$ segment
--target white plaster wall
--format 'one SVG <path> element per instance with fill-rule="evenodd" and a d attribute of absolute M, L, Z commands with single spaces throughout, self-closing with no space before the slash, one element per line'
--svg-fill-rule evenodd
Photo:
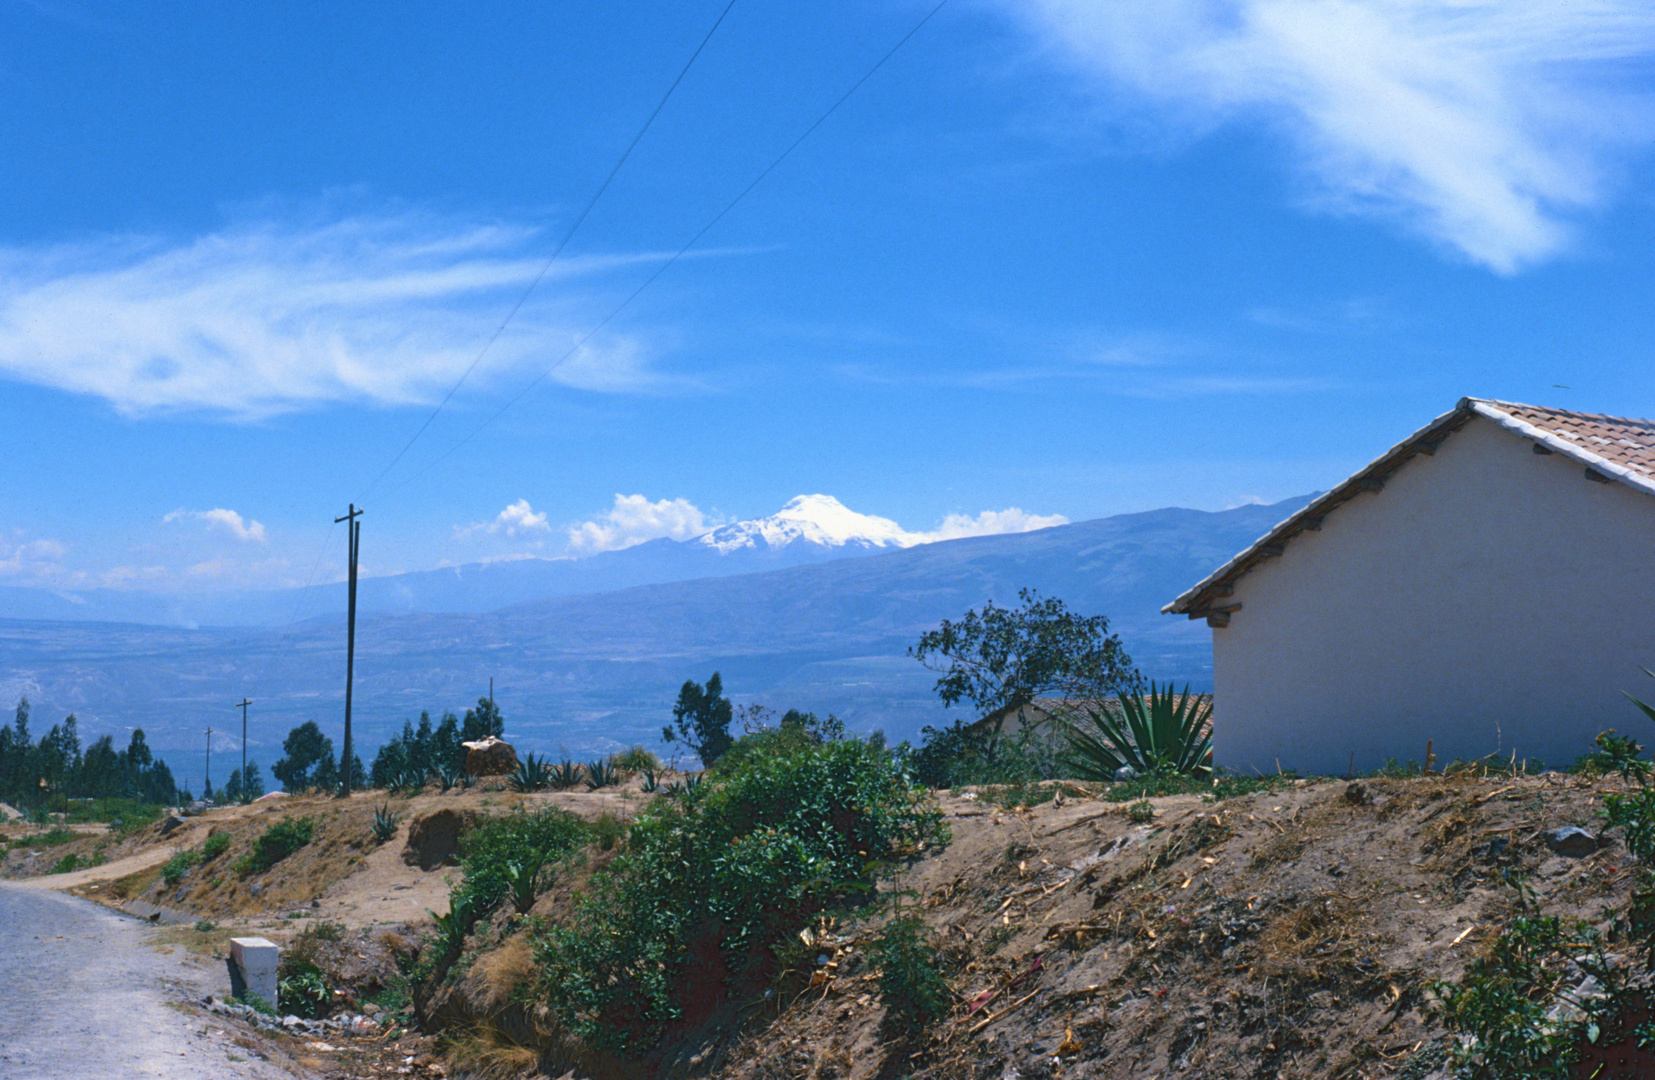
<path fill-rule="evenodd" d="M 1624 698 L 1623 690 L 1655 703 L 1655 683 L 1639 666 L 1655 667 L 1655 498 L 1619 483 L 1588 482 L 1581 465 L 1561 455 L 1536 456 L 1529 441 L 1477 416 L 1446 440 L 1434 456 L 1418 455 L 1391 476 L 1382 492 L 1361 494 L 1328 513 L 1320 532 L 1302 534 L 1235 584 L 1241 606 L 1225 628 L 1214 628 L 1216 762 L 1243 771 L 1289 768 L 1335 775 L 1379 767 L 1388 758 L 1423 761 L 1428 738 L 1441 764 L 1497 752 L 1563 766 L 1588 750 L 1597 732 L 1611 727 L 1655 746 L 1655 727 Z"/>

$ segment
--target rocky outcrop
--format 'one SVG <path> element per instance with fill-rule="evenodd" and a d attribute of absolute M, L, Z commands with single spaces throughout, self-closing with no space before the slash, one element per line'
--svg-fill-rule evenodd
<path fill-rule="evenodd" d="M 465 770 L 479 777 L 511 774 L 518 768 L 518 759 L 514 748 L 508 743 L 492 736 L 482 740 L 462 743 L 467 752 Z"/>
<path fill-rule="evenodd" d="M 477 821 L 479 814 L 448 809 L 441 809 L 414 820 L 410 827 L 403 858 L 406 864 L 428 871 L 447 865 L 457 865 L 461 835 Z"/>

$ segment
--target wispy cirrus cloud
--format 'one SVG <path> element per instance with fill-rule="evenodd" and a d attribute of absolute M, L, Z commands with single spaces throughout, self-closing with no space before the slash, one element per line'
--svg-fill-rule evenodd
<path fill-rule="evenodd" d="M 204 511 L 193 511 L 180 508 L 163 516 L 163 523 L 168 524 L 181 520 L 198 520 L 213 528 L 223 531 L 241 540 L 262 543 L 266 541 L 265 525 L 255 520 L 245 519 L 236 511 L 223 508 L 216 508 Z"/>
<path fill-rule="evenodd" d="M 1262 120 L 1287 134 L 1323 208 L 1390 218 L 1498 273 L 1511 274 L 1566 250 L 1578 216 L 1608 203 L 1627 158 L 1648 148 L 1655 129 L 1655 99 L 1647 92 L 1649 66 L 1655 58 L 1655 9 L 1633 0 L 1601 0 L 1572 4 L 1530 0 L 1001 0 L 1067 63 L 1104 88 L 1115 109 L 1149 108 L 1163 127 L 1169 122 L 1195 134 L 1228 122 Z"/>
<path fill-rule="evenodd" d="M 114 237 L 49 247 L 0 249 L 0 376 L 99 397 L 127 415 L 193 410 L 249 419 L 341 401 L 385 405 L 426 404 L 436 399 L 468 368 L 510 307 L 545 264 L 534 245 L 537 230 L 518 224 L 473 224 L 407 213 L 290 223 L 262 219 L 176 242 L 150 237 Z M 605 308 L 595 278 L 614 268 L 663 256 L 646 254 L 561 259 L 493 347 L 475 378 L 483 387 L 504 375 L 547 367 L 570 350 Z M 606 392 L 658 391 L 675 383 L 650 367 L 656 351 L 641 336 L 605 333 L 578 349 L 550 375 L 564 385 Z"/>

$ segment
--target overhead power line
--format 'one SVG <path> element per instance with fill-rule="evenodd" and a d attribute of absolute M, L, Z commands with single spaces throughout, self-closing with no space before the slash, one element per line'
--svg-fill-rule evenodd
<path fill-rule="evenodd" d="M 385 497 L 393 496 L 467 444 L 584 347 L 586 343 L 617 317 L 642 293 L 694 246 L 785 160 L 875 74 L 950 1 L 940 0 L 859 78 L 686 242 L 566 351 L 469 433 L 389 491 Z"/>
<path fill-rule="evenodd" d="M 621 154 L 605 178 L 574 220 L 537 274 L 520 295 L 468 366 L 412 436 L 358 497 L 359 502 L 379 484 L 426 431 L 481 362 L 544 278 L 596 205 L 691 69 L 737 1 L 729 0 L 696 48 Z"/>

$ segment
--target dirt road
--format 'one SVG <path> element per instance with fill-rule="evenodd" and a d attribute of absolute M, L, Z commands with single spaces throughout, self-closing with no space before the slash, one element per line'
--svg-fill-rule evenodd
<path fill-rule="evenodd" d="M 87 902 L 50 891 L 0 884 L 0 1075 L 10 1080 L 55 1080 L 86 1077 L 128 1078 L 163 1077 L 173 1080 L 292 1080 L 293 1075 L 236 1044 L 228 1033 L 181 1002 L 218 988 L 213 972 L 145 945 L 146 926 Z"/>

